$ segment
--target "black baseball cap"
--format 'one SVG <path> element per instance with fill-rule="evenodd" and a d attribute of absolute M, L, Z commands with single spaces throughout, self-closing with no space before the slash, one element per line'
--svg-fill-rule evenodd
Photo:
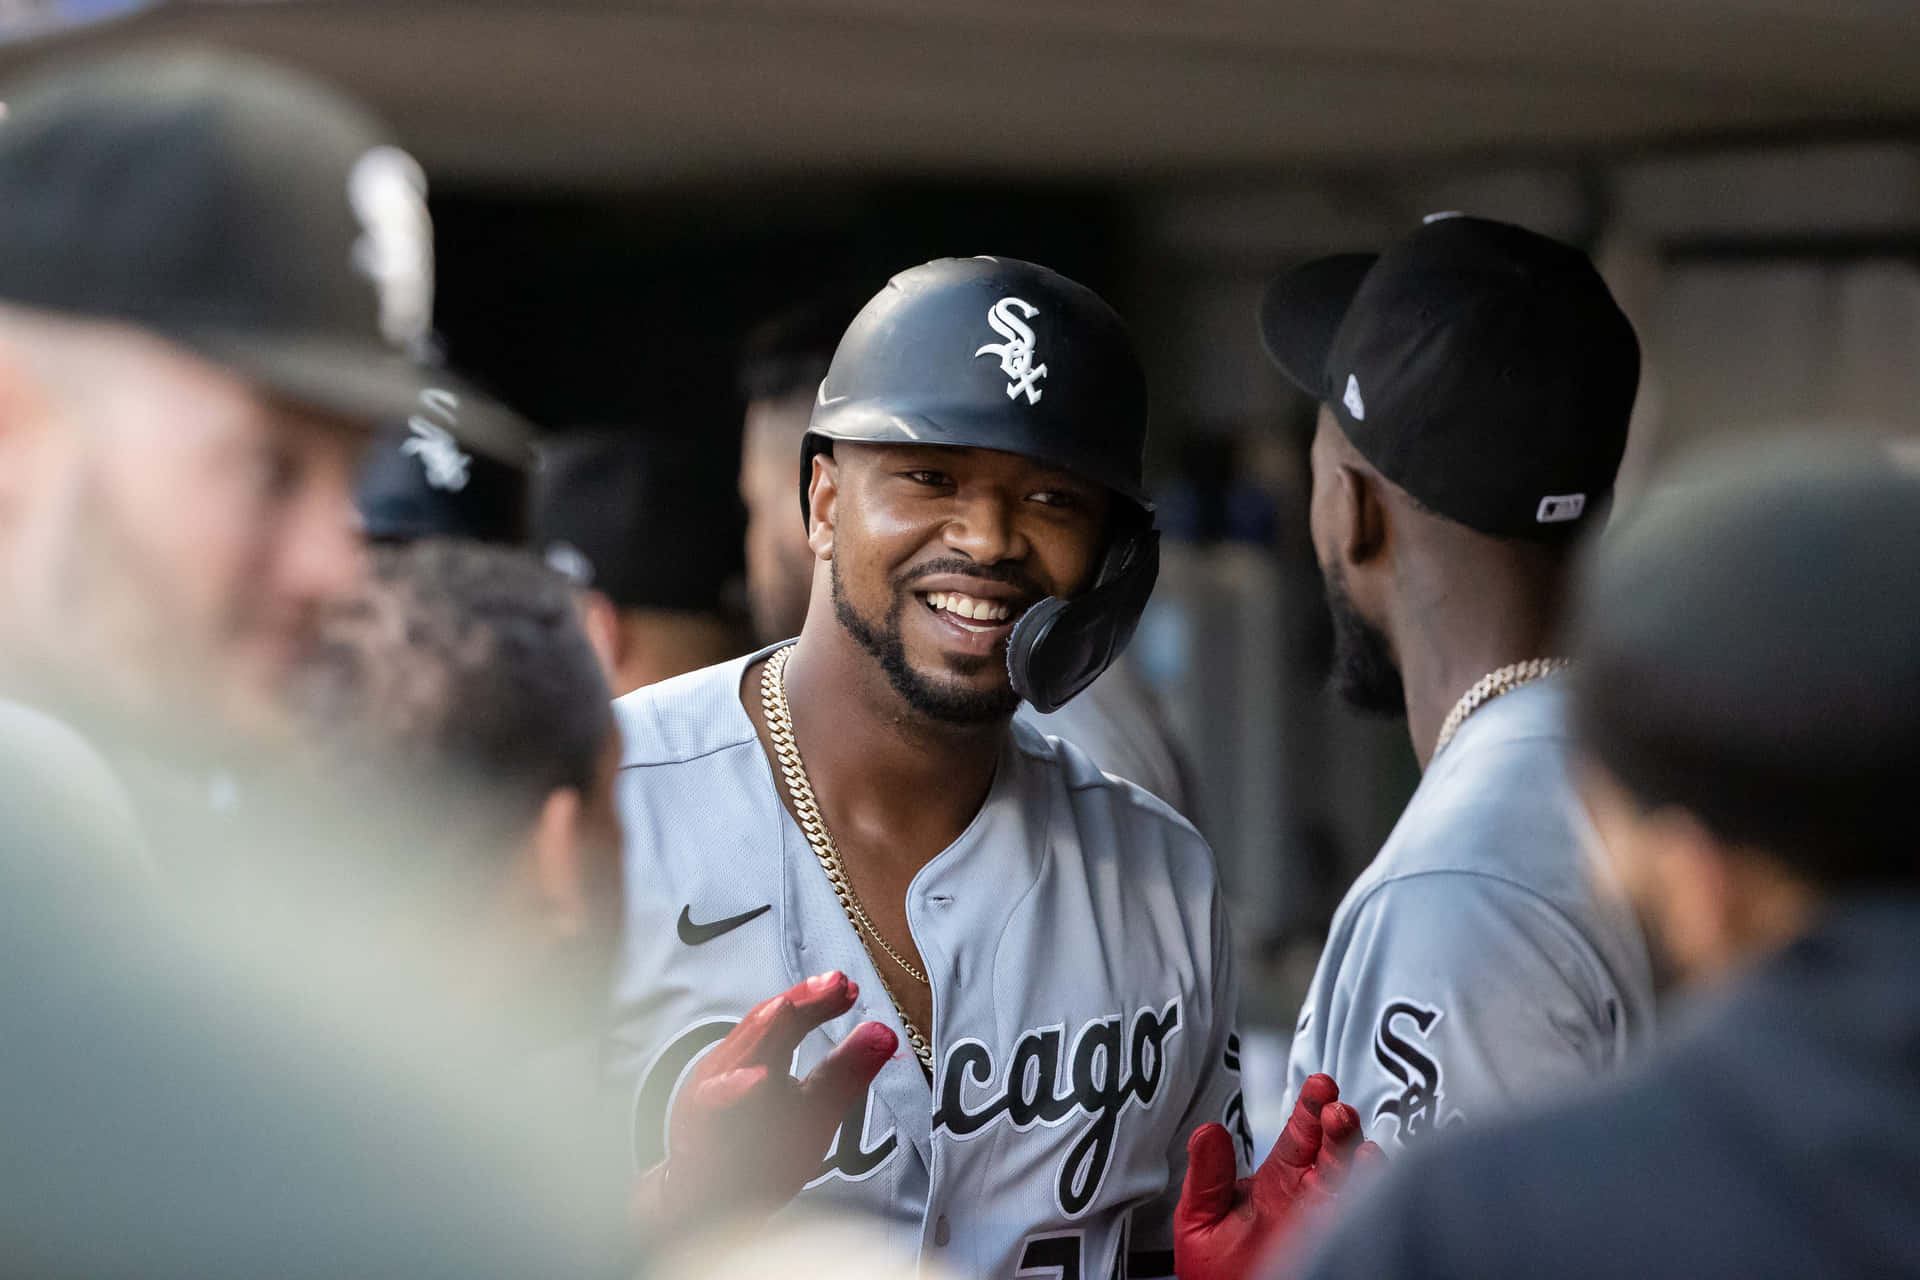
<path fill-rule="evenodd" d="M 473 415 L 499 412 L 495 402 L 470 403 L 451 387 L 435 386 L 421 392 L 415 411 L 404 420 L 379 426 L 356 483 L 355 498 L 368 537 L 380 542 L 406 542 L 428 537 L 446 536 L 519 547 L 527 542 L 533 453 L 530 439 L 506 458 L 465 444 Z M 491 438 L 505 438 L 509 427 L 494 424 L 484 434 Z"/>
<path fill-rule="evenodd" d="M 433 288 L 432 230 L 420 167 L 372 117 L 319 83 L 266 63 L 206 51 L 166 51 L 59 64 L 4 92 L 9 111 L 0 123 L 0 301 L 75 317 L 129 323 L 173 341 L 289 400 L 368 425 L 407 418 L 430 387 L 450 388 L 476 407 L 486 399 L 448 372 L 427 367 Z M 472 446 L 507 455 L 524 445 L 525 427 L 498 407 L 468 415 L 466 438 Z"/>
<path fill-rule="evenodd" d="M 1673 805 L 1692 811 L 1727 842 L 1769 851 L 1815 882 L 1920 881 L 1909 805 L 1920 788 L 1920 709 L 1920 473 L 1884 448 L 1826 434 L 1710 451 L 1672 473 L 1591 550 L 1573 610 L 1573 720 L 1581 747 L 1649 808 Z"/>
<path fill-rule="evenodd" d="M 1435 215 L 1380 255 L 1341 254 L 1308 263 L 1271 281 L 1261 302 L 1260 325 L 1268 353 L 1291 380 L 1330 408 L 1350 442 L 1387 478 L 1437 513 L 1490 535 L 1560 542 L 1599 522 L 1623 455 L 1641 359 L 1635 334 L 1587 255 L 1572 247 L 1511 224 L 1454 214 Z"/>
<path fill-rule="evenodd" d="M 734 473 L 714 465 L 711 448 L 697 436 L 665 431 L 588 430 L 571 432 L 541 445 L 533 509 L 533 545 L 549 566 L 581 585 L 603 592 L 619 607 L 722 613 L 731 610 L 744 575 L 744 518 Z"/>

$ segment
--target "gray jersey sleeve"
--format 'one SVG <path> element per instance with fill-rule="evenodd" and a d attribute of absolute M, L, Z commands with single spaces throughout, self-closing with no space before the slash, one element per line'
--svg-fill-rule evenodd
<path fill-rule="evenodd" d="M 1200 1082 L 1177 1128 L 1173 1149 L 1169 1151 L 1170 1183 L 1163 1195 L 1134 1210 L 1129 1229 L 1126 1276 L 1131 1280 L 1173 1276 L 1173 1217 L 1187 1168 L 1186 1141 L 1196 1129 L 1207 1123 L 1221 1123 L 1234 1135 L 1240 1175 L 1250 1173 L 1253 1143 L 1242 1101 L 1237 1020 L 1237 984 L 1230 933 L 1224 903 L 1216 887 L 1213 905 L 1212 1006 L 1206 1023 L 1195 1022 L 1196 1042 L 1203 1044 Z"/>
<path fill-rule="evenodd" d="M 1333 1075 L 1344 1099 L 1359 1111 L 1367 1131 L 1391 1151 L 1429 1131 L 1508 1111 L 1518 1102 L 1547 1097 L 1600 1071 L 1616 1060 L 1621 1001 L 1603 964 L 1561 911 L 1534 892 L 1497 876 L 1452 871 L 1417 874 L 1383 882 L 1359 905 L 1343 935 L 1330 940 L 1289 1065 L 1290 1093 L 1316 1070 Z"/>

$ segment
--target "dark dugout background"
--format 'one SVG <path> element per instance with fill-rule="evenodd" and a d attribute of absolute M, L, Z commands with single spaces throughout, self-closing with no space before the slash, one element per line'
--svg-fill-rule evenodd
<path fill-rule="evenodd" d="M 719 516 L 734 509 L 742 404 L 736 384 L 737 355 L 747 329 L 786 307 L 835 289 L 860 299 L 877 292 L 894 272 L 935 257 L 985 253 L 1028 258 L 1054 267 L 1118 301 L 1127 235 L 1121 201 L 1099 190 L 982 190 L 932 185 L 881 186 L 855 191 L 796 191 L 790 186 L 747 187 L 671 196 L 498 191 L 442 184 L 434 190 L 439 324 L 452 361 L 485 381 L 550 433 L 595 426 L 674 435 L 684 443 L 685 483 L 711 495 L 716 518 L 698 536 L 725 538 Z"/>

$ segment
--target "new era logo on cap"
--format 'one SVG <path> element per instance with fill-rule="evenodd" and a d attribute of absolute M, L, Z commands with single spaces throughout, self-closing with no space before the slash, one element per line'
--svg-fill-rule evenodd
<path fill-rule="evenodd" d="M 1365 420 L 1365 406 L 1356 376 L 1349 373 L 1342 399 L 1354 419 Z"/>
<path fill-rule="evenodd" d="M 576 585 L 582 587 L 592 586 L 594 579 L 594 569 L 591 561 L 579 548 L 566 541 L 555 541 L 548 546 L 543 557 L 547 566 Z"/>

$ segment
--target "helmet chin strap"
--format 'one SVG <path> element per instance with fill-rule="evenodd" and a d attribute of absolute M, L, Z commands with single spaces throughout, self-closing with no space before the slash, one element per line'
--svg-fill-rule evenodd
<path fill-rule="evenodd" d="M 1016 623 L 1008 640 L 1007 665 L 1013 690 L 1042 713 L 1051 713 L 1085 689 L 1118 658 L 1134 631 L 1153 588 L 1159 565 L 1159 532 L 1150 526 L 1124 533 L 1106 555 L 1093 587 L 1072 599 L 1048 597 L 1029 608 Z"/>

